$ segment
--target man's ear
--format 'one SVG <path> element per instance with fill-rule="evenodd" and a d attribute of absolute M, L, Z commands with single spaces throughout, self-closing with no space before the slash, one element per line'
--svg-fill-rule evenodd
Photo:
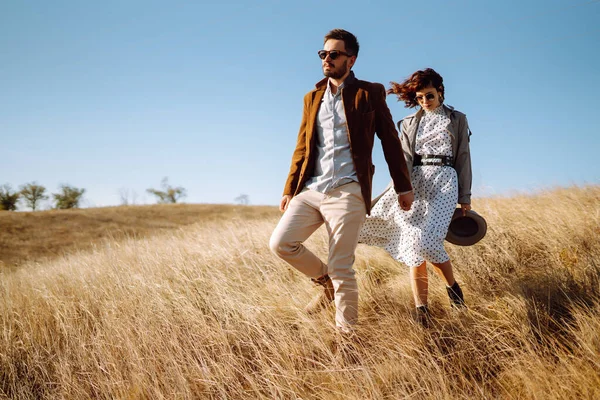
<path fill-rule="evenodd" d="M 350 60 L 350 64 L 349 69 L 352 68 L 356 61 L 357 57 L 358 56 L 351 56 L 349 62 Z"/>

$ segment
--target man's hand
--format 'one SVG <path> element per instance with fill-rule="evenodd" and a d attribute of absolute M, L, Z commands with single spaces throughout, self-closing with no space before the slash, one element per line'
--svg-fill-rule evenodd
<path fill-rule="evenodd" d="M 291 200 L 291 196 L 289 195 L 284 195 L 281 200 L 280 202 L 279 209 L 282 213 L 283 212 L 286 210 L 287 210 L 289 203 Z"/>
<path fill-rule="evenodd" d="M 466 217 L 467 211 L 471 210 L 471 205 L 466 203 L 462 203 L 460 204 L 462 211 L 462 215 Z"/>
<path fill-rule="evenodd" d="M 414 193 L 415 192 L 411 191 L 410 192 L 403 194 L 398 195 L 398 201 L 400 206 L 402 210 L 407 211 L 411 209 L 412 204 L 414 200 Z"/>

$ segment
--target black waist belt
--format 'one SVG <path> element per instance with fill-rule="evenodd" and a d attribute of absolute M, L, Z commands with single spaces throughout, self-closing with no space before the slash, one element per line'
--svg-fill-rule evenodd
<path fill-rule="evenodd" d="M 449 156 L 437 155 L 423 155 L 415 154 L 413 166 L 426 165 L 449 166 L 453 166 L 453 157 Z"/>

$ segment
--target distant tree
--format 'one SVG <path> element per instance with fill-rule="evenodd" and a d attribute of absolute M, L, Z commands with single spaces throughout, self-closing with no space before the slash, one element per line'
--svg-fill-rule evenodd
<path fill-rule="evenodd" d="M 147 192 L 157 197 L 159 203 L 175 203 L 182 198 L 187 196 L 186 189 L 182 187 L 172 187 L 168 182 L 168 178 L 166 177 L 161 180 L 161 186 L 162 190 L 159 190 L 151 188 L 147 189 Z"/>
<path fill-rule="evenodd" d="M 55 209 L 66 209 L 79 208 L 80 202 L 85 191 L 82 187 L 81 189 L 64 184 L 60 186 L 61 192 L 52 194 L 55 202 Z"/>
<path fill-rule="evenodd" d="M 132 190 L 125 188 L 121 188 L 120 190 L 119 188 L 119 193 L 121 204 L 122 205 L 127 205 L 136 204 L 138 195 L 137 194 L 134 190 Z"/>
<path fill-rule="evenodd" d="M 11 184 L 5 184 L 0 187 L 0 210 L 15 211 L 17 208 L 17 203 L 20 197 L 20 193 L 12 190 Z"/>
<path fill-rule="evenodd" d="M 235 198 L 234 201 L 239 204 L 244 205 L 248 205 L 249 203 L 249 196 L 246 194 L 241 194 Z"/>
<path fill-rule="evenodd" d="M 38 208 L 39 202 L 42 200 L 47 200 L 49 197 L 45 194 L 47 189 L 43 186 L 39 185 L 35 182 L 31 182 L 20 187 L 20 193 L 26 204 L 28 206 L 34 211 Z"/>

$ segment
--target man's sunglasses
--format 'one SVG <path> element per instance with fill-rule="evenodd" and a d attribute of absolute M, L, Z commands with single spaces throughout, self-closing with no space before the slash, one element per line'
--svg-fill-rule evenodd
<path fill-rule="evenodd" d="M 337 50 L 325 51 L 327 50 L 321 50 L 317 52 L 320 59 L 324 60 L 328 57 L 328 54 L 332 61 L 333 60 L 337 59 L 340 55 L 344 55 L 348 57 L 352 56 L 349 53 Z"/>
<path fill-rule="evenodd" d="M 435 94 L 433 93 L 428 93 L 424 96 L 416 96 L 415 99 L 419 102 L 423 101 L 425 99 L 430 101 L 435 99 Z"/>

